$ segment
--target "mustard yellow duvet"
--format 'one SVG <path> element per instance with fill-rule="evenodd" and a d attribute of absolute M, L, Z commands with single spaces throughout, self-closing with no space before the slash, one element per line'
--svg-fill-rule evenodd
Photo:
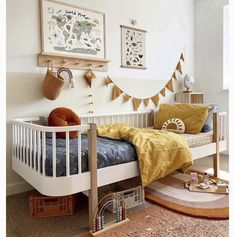
<path fill-rule="evenodd" d="M 127 125 L 123 124 L 112 124 L 98 127 L 97 132 L 99 136 L 107 137 L 117 139 L 123 139 L 127 140 L 131 142 L 135 145 L 137 154 L 138 156 L 142 185 L 145 186 L 152 182 L 152 181 L 163 177 L 178 169 L 185 169 L 192 165 L 192 158 L 191 153 L 186 141 L 180 136 L 174 133 L 161 130 L 157 130 L 149 128 L 139 128 L 131 127 Z"/>

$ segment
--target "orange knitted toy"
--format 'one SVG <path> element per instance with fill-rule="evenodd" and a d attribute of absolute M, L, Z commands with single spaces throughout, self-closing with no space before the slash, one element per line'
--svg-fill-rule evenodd
<path fill-rule="evenodd" d="M 80 125 L 81 123 L 80 117 L 74 112 L 70 109 L 64 107 L 60 107 L 51 111 L 48 118 L 48 122 L 49 126 L 65 126 Z M 78 132 L 76 131 L 71 131 L 73 132 L 69 132 L 69 135 L 70 139 L 76 138 L 78 136 Z M 66 137 L 66 133 L 64 132 L 57 132 L 57 137 L 64 138 Z"/>

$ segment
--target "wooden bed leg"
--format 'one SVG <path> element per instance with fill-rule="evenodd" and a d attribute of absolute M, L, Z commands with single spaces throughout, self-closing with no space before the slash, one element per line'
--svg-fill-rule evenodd
<path fill-rule="evenodd" d="M 213 163 L 214 175 L 215 177 L 219 177 L 220 164 L 220 160 L 219 145 L 219 117 L 218 113 L 214 113 L 213 116 L 213 142 L 217 143 L 216 144 L 216 152 L 213 156 Z"/>
<path fill-rule="evenodd" d="M 96 124 L 94 123 L 90 123 L 90 129 L 88 132 L 88 151 L 89 167 L 91 184 L 91 188 L 89 191 L 89 227 L 91 231 L 93 227 L 93 218 L 94 212 L 98 204 L 98 196 L 97 177 L 97 153 L 96 149 L 97 143 L 96 137 L 97 139 L 96 130 Z"/>
<path fill-rule="evenodd" d="M 220 160 L 220 156 L 218 152 L 217 154 L 214 154 L 213 157 L 213 161 L 214 175 L 215 177 L 219 177 L 220 163 L 219 158 Z"/>

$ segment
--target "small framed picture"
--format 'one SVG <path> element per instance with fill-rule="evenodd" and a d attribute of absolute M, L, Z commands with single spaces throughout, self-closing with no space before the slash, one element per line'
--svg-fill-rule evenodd
<path fill-rule="evenodd" d="M 145 44 L 145 38 L 146 32 L 145 30 L 137 29 L 132 27 L 126 26 L 121 25 L 121 56 L 122 58 L 121 63 L 121 67 L 128 68 L 146 69 L 146 63 Z"/>
<path fill-rule="evenodd" d="M 105 54 L 105 14 L 103 13 L 60 2 L 52 0 L 40 0 L 41 8 L 41 32 L 42 52 L 59 55 L 90 58 L 99 59 L 104 59 L 106 55 Z"/>

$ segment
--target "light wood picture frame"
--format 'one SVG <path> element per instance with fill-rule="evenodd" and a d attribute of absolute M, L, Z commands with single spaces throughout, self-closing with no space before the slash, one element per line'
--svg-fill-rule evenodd
<path fill-rule="evenodd" d="M 147 69 L 146 64 L 145 36 L 147 31 L 140 29 L 135 28 L 128 26 L 121 25 L 121 67 L 126 68 L 143 69 Z"/>
<path fill-rule="evenodd" d="M 41 22 L 41 47 L 42 53 L 47 54 L 57 55 L 61 56 L 62 55 L 70 57 L 76 57 L 94 59 L 106 59 L 105 34 L 105 15 L 104 13 L 61 2 L 52 0 L 40 0 Z"/>

